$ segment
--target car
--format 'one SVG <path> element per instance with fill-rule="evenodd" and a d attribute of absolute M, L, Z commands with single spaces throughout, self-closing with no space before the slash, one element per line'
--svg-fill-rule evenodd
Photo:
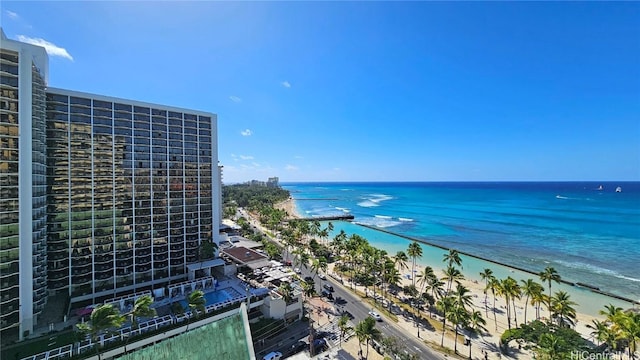
<path fill-rule="evenodd" d="M 317 275 L 319 276 L 318 277 L 323 280 L 326 280 L 326 275 L 322 273 L 321 273 Z"/>
<path fill-rule="evenodd" d="M 289 354 L 292 355 L 296 354 L 302 351 L 303 351 L 309 347 L 309 344 L 301 340 L 292 345 L 289 351 Z"/>
<path fill-rule="evenodd" d="M 335 291 L 334 290 L 333 286 L 327 283 L 326 282 L 323 286 L 323 288 L 331 292 Z"/>
<path fill-rule="evenodd" d="M 301 269 L 297 267 L 294 269 L 294 271 L 295 273 L 300 274 L 301 274 Z"/>
<path fill-rule="evenodd" d="M 316 354 L 320 353 L 325 350 L 326 346 L 327 348 L 327 343 L 325 339 L 321 338 L 318 338 L 314 340 L 313 343 L 314 354 Z"/>
<path fill-rule="evenodd" d="M 314 281 L 312 277 L 310 276 L 306 276 L 304 279 L 305 282 L 310 283 L 314 283 Z"/>
<path fill-rule="evenodd" d="M 333 297 L 332 293 L 326 290 L 322 290 L 322 296 L 327 298 L 329 300 L 333 300 Z"/>
<path fill-rule="evenodd" d="M 368 315 L 372 317 L 373 318 L 378 321 L 382 321 L 382 319 L 381 315 L 376 312 L 372 310 L 368 312 Z"/>
<path fill-rule="evenodd" d="M 265 355 L 262 360 L 280 360 L 282 357 L 282 353 L 278 352 L 272 352 Z"/>

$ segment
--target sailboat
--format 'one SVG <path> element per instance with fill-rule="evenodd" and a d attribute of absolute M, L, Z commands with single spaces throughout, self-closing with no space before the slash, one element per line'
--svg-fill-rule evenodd
<path fill-rule="evenodd" d="M 618 193 L 622 192 L 622 188 L 619 186 L 618 186 L 615 191 L 617 193 Z"/>

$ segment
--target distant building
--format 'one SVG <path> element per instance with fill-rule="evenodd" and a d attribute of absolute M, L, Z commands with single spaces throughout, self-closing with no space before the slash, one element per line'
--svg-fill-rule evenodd
<path fill-rule="evenodd" d="M 217 146 L 217 117 L 211 113 L 47 87 L 48 58 L 44 48 L 9 39 L 0 31 L 0 235 L 0 275 L 0 338 L 20 338 L 33 331 L 47 303 L 47 295 L 70 297 L 71 302 L 89 300 L 95 302 L 123 293 L 158 288 L 172 281 L 187 279 L 188 265 L 199 261 L 199 245 L 204 239 L 217 242 L 221 215 L 221 201 Z"/>
<path fill-rule="evenodd" d="M 277 177 L 272 177 L 270 178 L 269 178 L 266 184 L 267 187 L 279 187 L 279 178 Z"/>

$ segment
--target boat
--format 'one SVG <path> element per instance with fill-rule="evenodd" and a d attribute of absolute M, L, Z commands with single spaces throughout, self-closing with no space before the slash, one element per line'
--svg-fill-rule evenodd
<path fill-rule="evenodd" d="M 622 188 L 619 186 L 618 186 L 615 191 L 617 193 L 618 193 L 622 192 Z"/>
<path fill-rule="evenodd" d="M 597 190 L 602 191 L 603 190 L 603 186 L 601 185 L 600 185 Z"/>

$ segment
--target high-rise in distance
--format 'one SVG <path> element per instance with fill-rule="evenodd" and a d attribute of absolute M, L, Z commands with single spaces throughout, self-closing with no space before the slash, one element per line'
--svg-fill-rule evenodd
<path fill-rule="evenodd" d="M 188 278 L 188 265 L 200 262 L 200 246 L 203 241 L 218 241 L 220 217 L 220 180 L 217 149 L 217 117 L 212 113 L 47 87 L 48 58 L 44 48 L 7 39 L 2 32 L 0 58 L 0 327 L 3 335 L 13 334 L 20 338 L 32 330 L 50 298 L 63 298 L 67 301 L 98 301 L 125 293 L 158 288 Z"/>

